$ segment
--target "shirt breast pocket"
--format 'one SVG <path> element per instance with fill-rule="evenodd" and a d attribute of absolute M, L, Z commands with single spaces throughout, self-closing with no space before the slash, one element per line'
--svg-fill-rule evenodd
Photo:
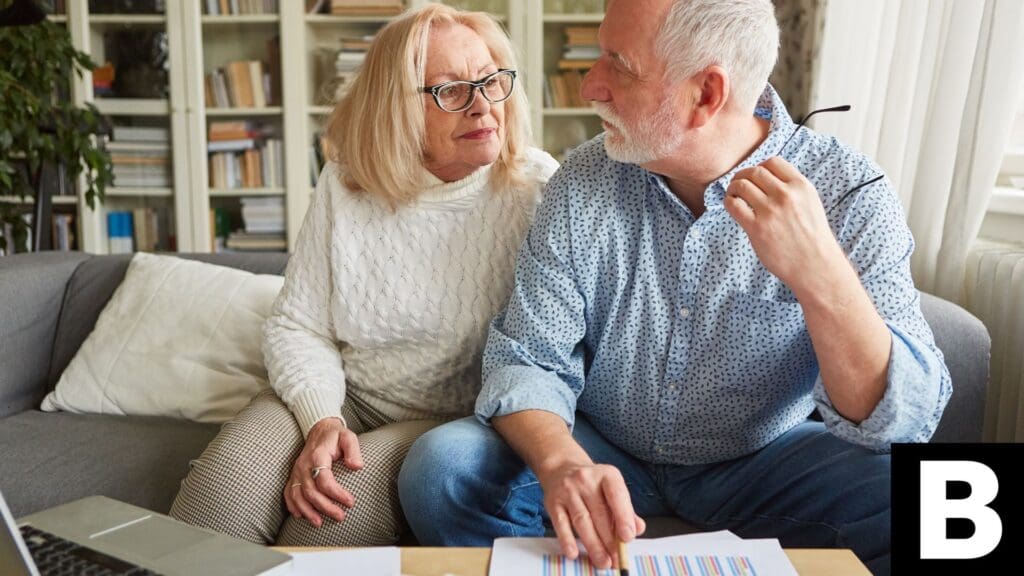
<path fill-rule="evenodd" d="M 815 357 L 800 304 L 796 302 L 785 302 L 767 299 L 743 292 L 733 292 L 728 296 L 721 318 L 725 319 L 722 334 L 725 339 L 720 349 L 724 354 L 724 368 L 728 376 L 726 380 L 728 386 L 751 390 L 762 389 L 766 386 L 790 386 L 803 381 L 816 369 Z"/>

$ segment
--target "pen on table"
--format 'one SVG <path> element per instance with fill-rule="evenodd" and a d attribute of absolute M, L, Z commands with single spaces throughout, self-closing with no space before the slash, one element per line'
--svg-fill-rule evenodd
<path fill-rule="evenodd" d="M 628 567 L 629 565 L 625 542 L 619 540 L 618 544 L 619 572 L 620 576 L 629 576 L 629 572 Z"/>

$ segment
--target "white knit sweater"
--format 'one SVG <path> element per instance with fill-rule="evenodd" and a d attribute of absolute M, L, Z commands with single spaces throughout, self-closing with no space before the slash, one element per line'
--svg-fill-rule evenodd
<path fill-rule="evenodd" d="M 462 180 L 448 184 L 425 172 L 425 186 L 416 203 L 393 212 L 379 200 L 349 191 L 339 180 L 336 165 L 330 163 L 322 173 L 287 270 L 284 286 L 264 327 L 263 350 L 271 384 L 296 417 L 304 436 L 318 420 L 338 415 L 347 393 L 355 395 L 394 421 L 429 418 L 441 419 L 470 414 L 480 387 L 480 360 L 490 320 L 505 306 L 512 287 L 514 259 L 531 220 L 544 185 L 557 167 L 555 159 L 538 149 L 528 152 L 529 189 L 516 192 L 495 192 L 490 183 L 490 167 L 483 168 Z"/>

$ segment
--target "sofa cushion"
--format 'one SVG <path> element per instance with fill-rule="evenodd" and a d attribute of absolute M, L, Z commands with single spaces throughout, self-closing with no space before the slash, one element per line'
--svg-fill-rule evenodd
<path fill-rule="evenodd" d="M 65 291 L 49 366 L 46 392 L 53 390 L 60 377 L 95 325 L 100 313 L 124 278 L 131 258 L 127 255 L 95 257 L 84 261 L 72 275 Z M 244 270 L 257 274 L 271 274 L 284 275 L 288 255 L 283 253 L 238 253 L 234 254 L 176 254 L 176 256 Z M 46 394 L 40 392 L 38 398 Z"/>
<path fill-rule="evenodd" d="M 176 417 L 201 422 L 224 422 L 231 418 L 261 390 L 269 387 L 261 350 L 262 326 L 284 281 L 282 276 L 254 274 L 237 269 L 169 256 L 139 253 L 133 257 L 123 281 L 100 314 L 93 329 L 61 377 L 54 391 L 43 400 L 42 410 L 100 414 L 120 414 Z"/>
<path fill-rule="evenodd" d="M 56 335 L 66 285 L 76 268 L 90 256 L 76 253 L 44 252 L 0 257 L 0 355 L 0 417 L 38 406 L 46 391 L 51 349 Z"/>
<path fill-rule="evenodd" d="M 91 495 L 104 495 L 163 513 L 168 511 L 188 470 L 189 461 L 199 456 L 219 430 L 219 425 L 203 424 L 165 418 L 83 415 L 68 413 L 47 413 L 31 410 L 0 420 L 0 489 L 16 517 Z"/>

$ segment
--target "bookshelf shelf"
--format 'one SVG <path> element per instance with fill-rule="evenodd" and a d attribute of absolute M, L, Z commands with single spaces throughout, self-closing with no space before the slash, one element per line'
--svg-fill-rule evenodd
<path fill-rule="evenodd" d="M 22 205 L 30 205 L 34 203 L 34 198 L 30 196 L 26 196 L 23 200 L 20 196 L 0 196 L 0 203 L 6 203 Z M 54 205 L 73 205 L 77 203 L 77 197 L 73 196 L 54 196 L 50 198 Z"/>
<path fill-rule="evenodd" d="M 201 19 L 202 24 L 207 25 L 227 25 L 245 24 L 278 23 L 280 20 L 280 16 L 276 14 L 245 14 L 243 15 L 203 15 Z"/>
<path fill-rule="evenodd" d="M 167 21 L 166 15 L 152 14 L 154 15 L 128 15 L 106 14 L 93 14 L 89 16 L 89 24 L 96 26 L 103 25 L 166 25 Z"/>
<path fill-rule="evenodd" d="M 308 106 L 308 112 L 310 115 L 319 116 L 327 115 L 331 113 L 333 109 L 333 106 L 321 105 Z"/>
<path fill-rule="evenodd" d="M 264 188 L 243 188 L 221 189 L 210 189 L 209 193 L 211 197 L 229 198 L 251 196 L 279 196 L 283 195 L 287 192 L 284 187 L 268 187 Z"/>
<path fill-rule="evenodd" d="M 106 190 L 107 197 L 165 197 L 172 197 L 174 193 L 173 189 L 169 188 L 149 187 L 111 187 Z"/>
<path fill-rule="evenodd" d="M 383 16 L 338 16 L 327 14 L 307 14 L 304 19 L 308 24 L 315 25 L 359 24 L 383 24 L 389 21 L 391 17 Z M 500 22 L 508 22 L 508 17 L 503 14 L 494 14 L 494 18 Z"/>
<path fill-rule="evenodd" d="M 544 15 L 543 20 L 545 23 L 560 24 L 600 24 L 603 19 L 603 14 L 561 14 L 549 13 Z"/>
<path fill-rule="evenodd" d="M 116 116 L 168 116 L 171 112 L 169 101 L 164 99 L 130 99 L 108 98 L 98 98 L 92 101 L 102 114 Z"/>
<path fill-rule="evenodd" d="M 305 19 L 306 23 L 313 25 L 333 25 L 356 24 L 383 24 L 389 21 L 391 17 L 381 16 L 337 16 L 326 14 L 306 14 Z"/>
<path fill-rule="evenodd" d="M 543 112 L 545 116 L 558 117 L 583 116 L 597 116 L 597 111 L 593 108 L 580 108 L 545 108 Z"/>
<path fill-rule="evenodd" d="M 283 110 L 282 107 L 266 107 L 262 108 L 206 108 L 206 115 L 209 117 L 226 117 L 249 116 L 273 116 L 282 114 Z"/>
<path fill-rule="evenodd" d="M 67 16 L 62 14 L 52 14 L 47 16 L 48 20 L 55 23 L 66 23 L 68 20 Z"/>

